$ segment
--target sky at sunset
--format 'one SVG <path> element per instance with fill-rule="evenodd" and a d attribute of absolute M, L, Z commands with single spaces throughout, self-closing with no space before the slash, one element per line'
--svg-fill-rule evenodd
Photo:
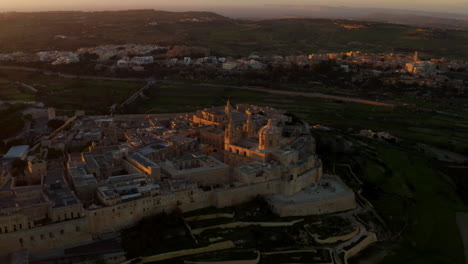
<path fill-rule="evenodd" d="M 163 0 L 0 0 L 0 11 L 33 11 L 56 10 L 106 10 L 127 9 L 144 8 L 174 10 L 201 10 L 205 8 L 210 8 L 217 7 L 221 8 L 226 7 L 260 7 L 269 4 L 317 5 L 356 7 L 398 8 L 399 9 L 415 9 L 435 11 L 465 11 L 468 6 L 468 2 L 463 2 L 463 0 L 414 0 L 410 1 L 404 0 L 303 0 L 271 0 L 267 1 L 261 0 L 175 0 L 171 1 Z"/>

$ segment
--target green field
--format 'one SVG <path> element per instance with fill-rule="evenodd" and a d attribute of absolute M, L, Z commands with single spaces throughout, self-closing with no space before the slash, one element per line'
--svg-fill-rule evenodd
<path fill-rule="evenodd" d="M 468 40 L 468 32 L 459 30 L 449 30 L 431 29 L 419 30 L 415 27 L 391 24 L 325 19 L 286 19 L 259 21 L 246 21 L 234 20 L 207 12 L 194 12 L 176 13 L 148 10 L 138 11 L 98 12 L 87 13 L 79 12 L 12 13 L 0 16 L 0 34 L 4 40 L 0 45 L 0 52 L 55 50 L 75 50 L 79 48 L 105 44 L 122 44 L 126 43 L 200 46 L 208 48 L 216 55 L 229 56 L 247 56 L 254 52 L 266 55 L 282 55 L 305 54 L 325 50 L 331 52 L 338 52 L 356 50 L 366 52 L 419 51 L 423 54 L 440 57 L 467 58 Z M 180 21 L 180 19 L 195 18 L 199 19 L 210 18 L 212 22 L 190 23 Z M 347 29 L 340 25 L 348 23 L 362 25 L 357 29 Z M 55 35 L 66 35 L 68 39 L 54 39 Z M 158 21 L 158 26 L 152 26 L 148 23 Z"/>
<path fill-rule="evenodd" d="M 47 106 L 54 107 L 60 110 L 84 110 L 89 114 L 108 114 L 111 105 L 121 103 L 144 85 L 144 82 L 109 81 L 105 80 L 93 80 L 71 79 L 43 75 L 39 73 L 20 71 L 0 70 L 0 80 L 4 80 L 4 84 L 0 82 L 0 99 L 7 100 L 15 100 L 43 102 Z M 21 92 L 13 83 L 19 81 L 23 82 L 34 87 L 39 91 L 35 94 L 22 88 Z"/>
<path fill-rule="evenodd" d="M 460 211 L 468 211 L 468 207 L 460 199 L 449 182 L 434 170 L 423 157 L 408 153 L 397 148 L 386 146 L 378 146 L 376 150 L 377 157 L 385 166 L 374 162 L 371 157 L 361 157 L 360 161 L 363 169 L 362 177 L 372 186 L 370 197 L 377 210 L 387 221 L 394 234 L 401 232 L 401 236 L 395 238 L 397 243 L 389 245 L 385 250 L 389 253 L 382 263 L 463 263 L 463 246 L 456 223 L 455 212 Z"/>
<path fill-rule="evenodd" d="M 2 78 L 0 78 L 0 100 L 11 101 L 33 101 L 35 97 L 34 93 L 28 90 L 21 87 L 20 86 L 20 85 L 10 81 L 10 80 Z"/>

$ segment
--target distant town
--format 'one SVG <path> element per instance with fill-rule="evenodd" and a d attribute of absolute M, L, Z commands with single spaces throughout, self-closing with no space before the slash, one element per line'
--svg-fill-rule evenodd
<path fill-rule="evenodd" d="M 140 72 L 151 73 L 152 64 L 164 67 L 214 67 L 224 71 L 261 71 L 270 68 L 281 67 L 288 69 L 294 67 L 303 69 L 332 61 L 336 70 L 353 75 L 351 82 L 358 82 L 377 76 L 383 83 L 393 85 L 397 83 L 402 84 L 430 87 L 448 87 L 455 90 L 459 94 L 465 93 L 467 88 L 466 74 L 468 70 L 468 62 L 461 60 L 451 60 L 443 58 L 421 59 L 417 51 L 412 54 L 403 53 L 375 54 L 362 53 L 358 51 L 339 53 L 323 53 L 295 56 L 261 56 L 254 54 L 241 58 L 209 56 L 209 49 L 199 47 L 175 46 L 171 48 L 154 45 L 139 45 L 127 44 L 125 45 L 108 45 L 91 48 L 82 48 L 74 52 L 70 51 L 45 51 L 32 54 L 20 52 L 8 54 L 0 54 L 0 61 L 5 65 L 13 64 L 28 65 L 46 65 L 57 66 L 78 63 L 92 63 L 96 65 L 96 71 L 105 75 L 117 77 L 122 75 L 127 76 Z"/>

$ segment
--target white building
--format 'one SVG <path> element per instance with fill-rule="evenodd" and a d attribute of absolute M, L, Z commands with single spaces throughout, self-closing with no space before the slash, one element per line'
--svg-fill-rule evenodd
<path fill-rule="evenodd" d="M 129 68 L 131 65 L 130 61 L 129 61 L 125 59 L 122 59 L 117 62 L 117 66 L 120 68 Z"/>
<path fill-rule="evenodd" d="M 150 64 L 154 63 L 154 58 L 151 56 L 144 56 L 140 57 L 133 57 L 131 60 L 132 64 L 137 65 L 141 65 Z"/>

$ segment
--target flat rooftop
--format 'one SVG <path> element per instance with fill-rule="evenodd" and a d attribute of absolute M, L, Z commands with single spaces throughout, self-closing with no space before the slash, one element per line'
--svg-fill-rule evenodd
<path fill-rule="evenodd" d="M 19 146 L 14 146 L 10 148 L 8 152 L 5 154 L 4 158 L 21 158 L 25 156 L 28 153 L 29 149 L 29 145 L 17 145 Z"/>

